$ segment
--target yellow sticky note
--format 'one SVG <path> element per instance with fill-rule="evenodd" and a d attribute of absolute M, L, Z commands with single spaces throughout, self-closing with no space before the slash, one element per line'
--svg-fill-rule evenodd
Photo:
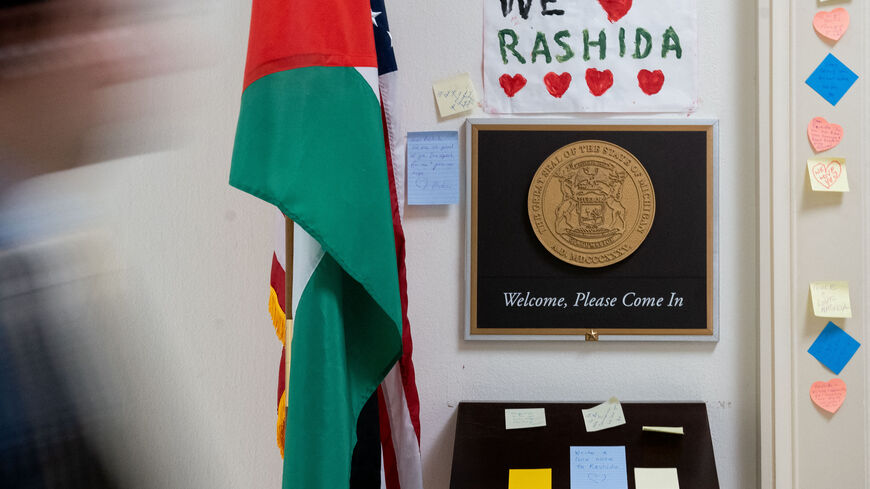
<path fill-rule="evenodd" d="M 551 489 L 552 481 L 552 468 L 544 469 L 509 469 L 509 482 L 508 489 Z"/>
<path fill-rule="evenodd" d="M 683 427 L 676 427 L 654 426 L 643 426 L 641 431 L 664 433 L 680 435 L 684 435 L 684 431 Z"/>
<path fill-rule="evenodd" d="M 849 188 L 846 170 L 846 162 L 845 158 L 811 158 L 807 160 L 808 173 L 811 185 L 813 191 L 834 192 L 848 192 Z"/>
<path fill-rule="evenodd" d="M 810 286 L 814 314 L 816 317 L 835 318 L 852 318 L 848 281 L 833 281 L 831 282 L 812 282 Z"/>
<path fill-rule="evenodd" d="M 433 84 L 433 88 L 439 111 L 441 117 L 448 117 L 452 115 L 471 110 L 477 105 L 477 98 L 473 83 L 470 78 L 468 72 L 451 78 L 438 81 Z"/>
<path fill-rule="evenodd" d="M 636 489 L 679 489 L 678 477 L 676 468 L 635 468 L 635 485 Z"/>

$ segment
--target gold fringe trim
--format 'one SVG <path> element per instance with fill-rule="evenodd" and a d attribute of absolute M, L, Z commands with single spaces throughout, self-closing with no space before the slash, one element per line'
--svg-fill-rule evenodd
<path fill-rule="evenodd" d="M 269 290 L 269 302 L 268 300 L 269 311 L 273 324 L 275 332 L 282 344 L 285 344 L 286 326 L 286 313 L 281 309 L 276 292 L 270 285 Z"/>
<path fill-rule="evenodd" d="M 277 444 L 280 450 L 282 459 L 284 456 L 285 440 L 286 420 L 287 398 L 287 392 L 285 387 L 285 390 L 281 397 L 278 408 L 277 431 Z"/>

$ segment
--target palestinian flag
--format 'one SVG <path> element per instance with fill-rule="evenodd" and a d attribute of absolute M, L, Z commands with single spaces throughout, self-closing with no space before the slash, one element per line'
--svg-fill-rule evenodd
<path fill-rule="evenodd" d="M 391 197 L 378 88 L 377 60 L 372 32 L 372 15 L 368 0 L 329 0 L 314 2 L 278 0 L 254 0 L 246 73 L 229 183 L 274 205 L 297 225 L 294 233 L 293 300 L 294 324 L 290 350 L 290 374 L 287 383 L 287 410 L 284 473 L 284 488 L 329 489 L 348 487 L 358 414 L 402 353 L 402 313 Z"/>

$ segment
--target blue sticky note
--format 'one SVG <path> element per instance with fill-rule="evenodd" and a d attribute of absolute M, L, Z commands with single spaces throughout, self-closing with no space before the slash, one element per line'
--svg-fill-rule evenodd
<path fill-rule="evenodd" d="M 851 359 L 860 346 L 860 343 L 832 322 L 829 322 L 807 351 L 835 374 L 839 375 L 842 370 Z"/>
<path fill-rule="evenodd" d="M 829 53 L 805 82 L 808 85 L 832 105 L 836 105 L 856 81 L 859 77 L 837 58 Z"/>
<path fill-rule="evenodd" d="M 422 205 L 455 204 L 459 202 L 459 150 L 458 133 L 454 131 L 441 131 L 439 132 L 409 132 L 407 136 L 407 199 L 409 205 Z"/>
<path fill-rule="evenodd" d="M 570 489 L 627 489 L 627 474 L 625 450 L 625 446 L 571 446 L 570 451 L 571 462 L 570 469 Z"/>

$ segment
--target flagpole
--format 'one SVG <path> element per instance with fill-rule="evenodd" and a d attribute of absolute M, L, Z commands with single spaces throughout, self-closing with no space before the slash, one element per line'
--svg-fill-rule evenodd
<path fill-rule="evenodd" d="M 294 222 L 290 219 L 285 217 L 285 255 L 286 259 L 285 274 L 285 310 L 286 317 L 285 340 L 285 360 L 284 364 L 285 382 L 285 393 L 289 392 L 291 347 L 290 349 L 293 332 L 293 312 L 292 301 L 294 253 Z M 287 403 L 290 400 L 288 395 Z"/>

